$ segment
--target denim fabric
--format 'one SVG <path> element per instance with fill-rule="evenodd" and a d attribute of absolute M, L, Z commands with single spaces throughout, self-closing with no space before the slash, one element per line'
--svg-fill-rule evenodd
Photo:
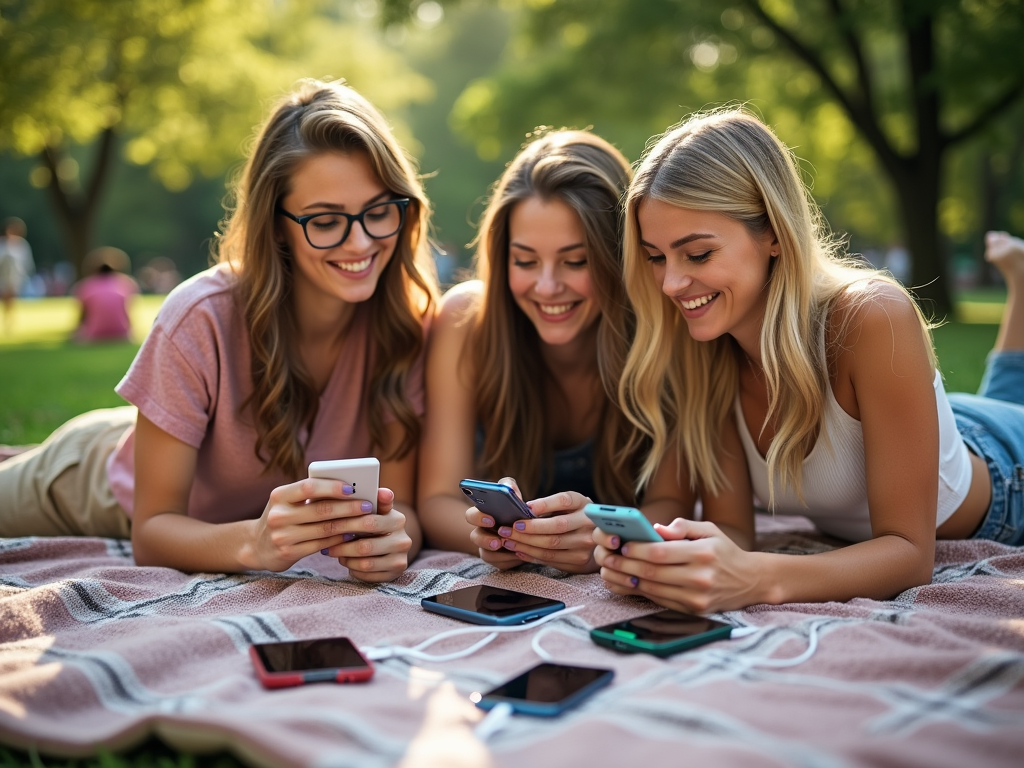
<path fill-rule="evenodd" d="M 1024 351 L 990 353 L 979 395 L 951 394 L 949 399 L 960 434 L 971 450 L 987 462 L 992 481 L 992 502 L 980 527 L 973 537 L 1019 546 L 1024 544 Z"/>

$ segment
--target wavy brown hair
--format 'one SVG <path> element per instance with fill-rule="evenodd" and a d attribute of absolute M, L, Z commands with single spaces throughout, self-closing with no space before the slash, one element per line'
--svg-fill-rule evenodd
<path fill-rule="evenodd" d="M 552 440 L 546 429 L 542 386 L 546 373 L 536 328 L 515 302 L 508 286 L 509 216 L 515 205 L 531 197 L 561 200 L 574 210 L 583 225 L 588 267 L 601 312 L 597 335 L 599 372 L 606 395 L 595 449 L 594 480 L 603 502 L 633 503 L 633 457 L 620 449 L 630 441 L 631 426 L 614 402 L 619 380 L 633 332 L 633 315 L 627 302 L 621 272 L 619 203 L 631 176 L 630 164 L 618 150 L 600 137 L 583 131 L 558 131 L 547 134 L 526 146 L 508 167 L 494 188 L 476 239 L 475 271 L 485 286 L 462 364 L 472 366 L 475 360 L 487 360 L 488 365 L 472 367 L 477 387 L 476 415 L 485 435 L 481 465 L 487 476 L 514 475 L 527 498 L 536 494 L 545 462 L 550 465 Z"/>
<path fill-rule="evenodd" d="M 301 427 L 311 427 L 318 409 L 318 393 L 295 348 L 296 327 L 293 302 L 294 264 L 288 249 L 275 238 L 275 209 L 280 199 L 287 194 L 293 173 L 307 158 L 329 152 L 365 154 L 384 186 L 393 194 L 411 201 L 392 257 L 372 298 L 370 374 L 368 405 L 369 432 L 375 449 L 385 446 L 385 414 L 391 414 L 404 428 L 404 438 L 384 459 L 403 457 L 418 443 L 420 421 L 404 392 L 411 368 L 423 349 L 423 322 L 437 299 L 436 277 L 428 242 L 430 207 L 411 158 L 401 149 L 384 117 L 362 96 L 342 83 L 305 80 L 277 104 L 259 132 L 234 190 L 234 208 L 216 248 L 218 261 L 229 264 L 238 276 L 236 292 L 246 320 L 252 349 L 251 375 L 254 390 L 241 409 L 251 411 L 257 433 L 254 451 L 267 470 L 276 467 L 294 479 L 305 475 L 305 447 L 298 438 Z"/>

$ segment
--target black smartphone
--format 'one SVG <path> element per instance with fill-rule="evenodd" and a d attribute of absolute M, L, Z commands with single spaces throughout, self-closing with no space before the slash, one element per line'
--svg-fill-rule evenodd
<path fill-rule="evenodd" d="M 421 599 L 421 606 L 426 610 L 476 624 L 491 625 L 508 625 L 521 624 L 566 608 L 563 602 L 551 599 L 486 585 L 475 585 Z"/>
<path fill-rule="evenodd" d="M 373 674 L 373 667 L 347 637 L 315 639 L 250 645 L 250 657 L 262 684 L 268 688 L 278 688 L 316 682 L 361 682 L 369 680 Z"/>
<path fill-rule="evenodd" d="M 641 652 L 661 656 L 668 656 L 707 643 L 730 638 L 732 626 L 712 619 L 670 610 L 662 611 L 591 629 L 590 637 L 596 644 L 627 652 Z"/>
<path fill-rule="evenodd" d="M 540 716 L 557 716 L 611 682 L 615 672 L 610 669 L 583 667 L 549 663 L 542 663 L 486 693 L 473 693 L 469 698 L 481 709 L 490 709 L 499 703 L 509 703 L 515 712 Z"/>
<path fill-rule="evenodd" d="M 517 520 L 534 518 L 533 514 L 529 507 L 519 498 L 511 487 L 503 484 L 467 479 L 460 481 L 460 489 L 479 510 L 491 516 L 495 521 L 495 528 L 502 526 L 512 526 Z"/>

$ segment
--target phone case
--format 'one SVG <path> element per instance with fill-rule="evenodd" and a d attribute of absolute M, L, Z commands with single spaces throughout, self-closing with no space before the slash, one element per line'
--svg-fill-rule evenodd
<path fill-rule="evenodd" d="M 477 480 L 465 479 L 460 482 L 460 488 L 470 501 L 481 511 L 491 516 L 495 521 L 495 527 L 506 526 L 512 526 L 517 520 L 530 519 L 535 517 L 527 505 L 517 496 L 512 488 L 506 485 Z"/>
<path fill-rule="evenodd" d="M 254 644 L 249 646 L 249 654 L 258 678 L 264 687 L 270 689 L 289 687 L 318 682 L 367 682 L 373 677 L 374 671 L 372 664 L 359 653 L 366 666 L 364 667 L 307 670 L 283 672 L 271 672 L 266 669 Z"/>
<path fill-rule="evenodd" d="M 373 506 L 373 513 L 377 513 L 377 497 L 379 482 L 379 471 L 380 463 L 375 457 L 353 459 L 318 461 L 310 463 L 308 469 L 309 477 L 339 480 L 353 486 L 354 494 L 345 498 L 370 501 Z"/>
<path fill-rule="evenodd" d="M 609 534 L 618 535 L 621 541 L 658 542 L 664 541 L 646 517 L 640 510 L 630 507 L 626 507 L 595 504 L 591 503 L 584 507 L 584 514 L 603 531 Z"/>
<path fill-rule="evenodd" d="M 555 604 L 528 609 L 520 613 L 499 617 L 468 610 L 436 602 L 423 598 L 420 604 L 425 610 L 467 622 L 480 625 L 505 626 L 522 624 L 552 613 L 565 609 L 565 604 L 559 601 Z"/>
<path fill-rule="evenodd" d="M 619 622 L 591 629 L 590 636 L 592 641 L 599 645 L 628 653 L 646 653 L 661 657 L 665 657 L 712 642 L 729 639 L 732 629 L 730 625 L 722 625 L 700 634 L 677 639 L 670 642 L 658 643 L 647 641 L 634 636 L 628 631 L 621 627 L 628 622 Z"/>
<path fill-rule="evenodd" d="M 614 670 L 603 669 L 604 674 L 557 702 L 545 702 L 500 696 L 494 696 L 489 693 L 483 695 L 480 700 L 475 702 L 477 707 L 486 710 L 490 710 L 499 703 L 508 703 L 516 713 L 544 717 L 554 717 L 577 705 L 585 699 L 611 683 L 614 677 Z M 569 665 L 552 665 L 556 666 L 571 666 Z"/>

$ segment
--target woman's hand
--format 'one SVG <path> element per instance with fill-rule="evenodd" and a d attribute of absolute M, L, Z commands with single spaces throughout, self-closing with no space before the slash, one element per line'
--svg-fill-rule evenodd
<path fill-rule="evenodd" d="M 615 593 L 641 595 L 664 607 L 690 613 L 704 614 L 741 608 L 763 601 L 759 596 L 761 574 L 756 565 L 756 555 L 740 548 L 713 523 L 692 521 L 678 518 L 668 526 L 656 524 L 655 528 L 665 541 L 661 543 L 628 542 L 620 547 L 619 537 L 595 529 L 594 541 L 598 544 L 595 555 L 601 575 L 609 589 Z"/>
<path fill-rule="evenodd" d="M 274 489 L 260 518 L 254 521 L 254 532 L 245 559 L 247 568 L 275 571 L 285 570 L 304 557 L 342 542 L 352 519 L 366 516 L 360 501 L 345 498 L 353 493 L 352 487 L 335 480 L 309 478 Z"/>
<path fill-rule="evenodd" d="M 512 526 L 502 526 L 495 532 L 493 519 L 475 508 L 467 509 L 467 520 L 475 527 L 470 537 L 480 548 L 481 558 L 499 568 L 510 568 L 525 562 L 543 564 L 572 573 L 588 573 L 598 570 L 594 555 L 593 524 L 581 510 L 591 499 L 571 490 L 528 502 L 529 507 L 538 519 L 516 521 Z M 503 478 L 500 482 L 512 487 L 521 499 L 521 494 L 514 478 Z"/>
<path fill-rule="evenodd" d="M 413 543 L 406 529 L 406 515 L 393 507 L 395 496 L 389 488 L 379 488 L 376 514 L 367 514 L 364 510 L 360 516 L 341 521 L 342 543 L 330 545 L 321 550 L 322 554 L 336 557 L 340 564 L 344 565 L 354 577 L 367 582 L 380 582 L 389 581 L 401 575 L 408 567 L 408 555 Z"/>

